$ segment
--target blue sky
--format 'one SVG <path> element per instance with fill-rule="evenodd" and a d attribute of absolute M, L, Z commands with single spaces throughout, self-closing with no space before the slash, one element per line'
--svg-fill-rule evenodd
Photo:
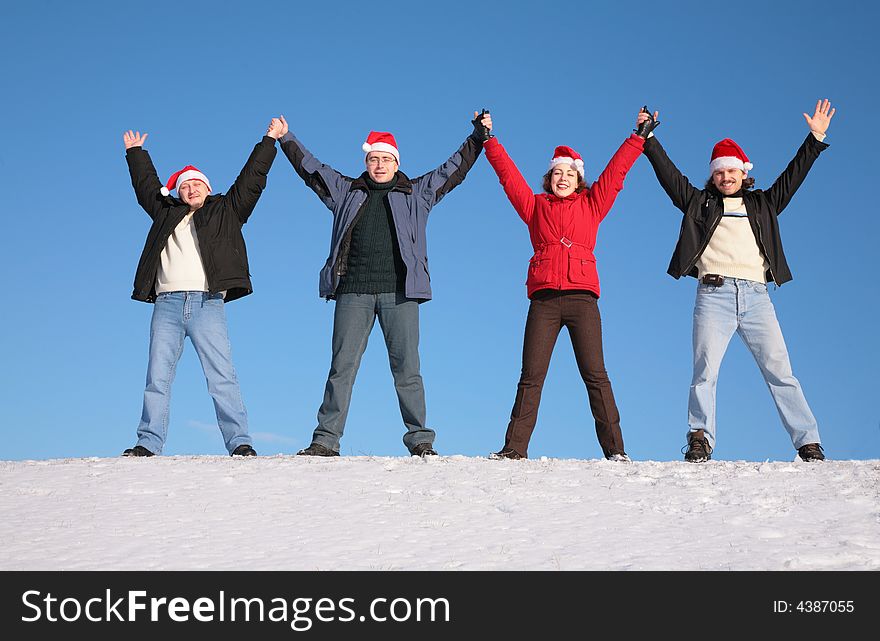
<path fill-rule="evenodd" d="M 713 142 L 731 136 L 749 155 L 758 187 L 768 187 L 808 133 L 802 115 L 827 96 L 837 109 L 824 152 L 779 222 L 794 281 L 771 293 L 793 361 L 831 458 L 880 458 L 877 208 L 874 180 L 878 50 L 873 32 L 880 10 L 864 3 L 779 2 L 738 6 L 685 2 L 645 9 L 613 2 L 547 3 L 208 3 L 32 2 L 4 6 L 0 30 L 2 76 L 0 176 L 3 186 L 5 293 L 1 300 L 3 459 L 115 456 L 135 442 L 145 375 L 151 306 L 130 300 L 132 279 L 150 220 L 135 202 L 124 159 L 123 130 L 148 131 L 147 145 L 162 179 L 186 164 L 195 164 L 225 193 L 271 117 L 283 112 L 292 129 L 317 157 L 351 176 L 363 171 L 361 144 L 371 129 L 393 131 L 402 152 L 402 171 L 418 176 L 444 161 L 469 133 L 472 110 L 491 108 L 498 136 L 536 191 L 554 146 L 567 143 L 582 154 L 593 179 L 630 131 L 642 103 L 661 111 L 660 141 L 693 183 L 703 183 Z M 501 446 L 518 379 L 527 302 L 524 283 L 531 250 L 526 228 L 514 212 L 483 157 L 464 182 L 435 208 L 427 231 L 435 300 L 422 306 L 422 361 L 430 421 L 440 453 L 481 456 Z M 333 305 L 317 297 L 318 273 L 329 248 L 330 214 L 278 154 L 262 199 L 245 229 L 255 293 L 227 307 L 233 353 L 258 452 L 291 453 L 309 443 L 328 368 Z M 621 412 L 627 450 L 635 459 L 678 460 L 685 435 L 695 280 L 675 281 L 665 273 L 681 221 L 644 158 L 639 158 L 600 233 L 597 250 L 606 363 Z M 759 371 L 743 343 L 735 336 L 723 364 L 718 389 L 718 459 L 787 460 L 795 455 Z M 602 454 L 566 332 L 556 346 L 529 455 L 594 459 Z M 360 369 L 341 453 L 404 456 L 401 423 L 381 334 L 375 330 Z M 167 454 L 220 454 L 224 451 L 198 360 L 188 344 L 174 384 Z"/>

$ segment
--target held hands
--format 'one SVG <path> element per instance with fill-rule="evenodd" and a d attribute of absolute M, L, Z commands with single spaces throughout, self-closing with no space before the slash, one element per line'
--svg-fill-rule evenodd
<path fill-rule="evenodd" d="M 285 135 L 289 131 L 288 125 L 283 115 L 278 118 L 272 118 L 267 129 L 266 135 L 275 139 L 276 140 Z"/>
<path fill-rule="evenodd" d="M 818 100 L 816 105 L 815 112 L 811 118 L 806 112 L 803 115 L 811 131 L 822 136 L 827 131 L 831 119 L 837 109 L 831 107 L 830 101 L 826 99 L 824 100 Z"/>
<path fill-rule="evenodd" d="M 484 143 L 495 135 L 491 133 L 492 125 L 492 121 L 491 116 L 488 110 L 483 109 L 481 113 L 474 111 L 474 119 L 471 121 L 474 127 L 474 131 L 471 136 L 480 143 Z"/>
<path fill-rule="evenodd" d="M 142 147 L 148 135 L 146 132 L 142 136 L 139 131 L 135 132 L 131 130 L 125 132 L 123 138 L 126 151 L 127 150 L 136 147 Z"/>
<path fill-rule="evenodd" d="M 652 115 L 645 104 L 639 112 L 637 118 L 636 129 L 633 130 L 636 134 L 644 139 L 647 139 L 649 134 L 661 123 L 657 119 L 659 115 L 659 111 L 655 111 Z"/>

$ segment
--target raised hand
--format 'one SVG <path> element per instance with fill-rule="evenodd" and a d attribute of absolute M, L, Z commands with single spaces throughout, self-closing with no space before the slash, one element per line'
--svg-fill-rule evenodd
<path fill-rule="evenodd" d="M 267 128 L 266 135 L 277 140 L 286 133 L 287 129 L 286 125 L 283 121 L 283 116 L 281 119 L 277 118 L 272 118 Z"/>
<path fill-rule="evenodd" d="M 138 132 L 134 132 L 131 130 L 125 132 L 123 137 L 124 141 L 125 149 L 129 149 L 133 147 L 142 147 L 148 135 L 146 132 L 142 135 Z"/>
<path fill-rule="evenodd" d="M 637 116 L 636 129 L 632 130 L 639 136 L 646 139 L 648 136 L 660 123 L 658 119 L 659 115 L 659 111 L 655 111 L 652 115 L 645 105 L 639 112 Z"/>
<path fill-rule="evenodd" d="M 474 111 L 474 119 L 471 121 L 474 127 L 474 131 L 472 135 L 480 142 L 484 142 L 493 137 L 492 131 L 492 121 L 490 113 L 484 109 L 479 113 Z"/>
<path fill-rule="evenodd" d="M 807 113 L 802 113 L 811 131 L 818 134 L 825 134 L 836 109 L 831 107 L 831 102 L 827 99 L 823 100 L 819 99 L 817 102 L 814 114 L 811 118 Z"/>

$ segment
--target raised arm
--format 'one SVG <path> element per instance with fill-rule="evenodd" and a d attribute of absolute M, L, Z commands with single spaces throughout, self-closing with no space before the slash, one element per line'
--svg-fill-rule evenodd
<path fill-rule="evenodd" d="M 161 195 L 160 190 L 162 186 L 148 152 L 142 148 L 148 135 L 130 130 L 124 133 L 123 138 L 126 151 L 126 159 L 129 169 L 132 183 L 138 203 L 153 220 L 160 210 L 164 199 Z"/>
<path fill-rule="evenodd" d="M 635 133 L 631 135 L 625 140 L 612 157 L 608 164 L 590 189 L 590 201 L 595 215 L 601 221 L 608 214 L 618 194 L 622 189 L 626 175 L 642 151 L 645 143 L 645 138 L 656 123 L 655 119 L 653 126 L 650 125 L 649 116 L 640 111 L 637 119 Z"/>
<path fill-rule="evenodd" d="M 509 200 L 517 213 L 525 223 L 529 224 L 535 209 L 535 195 L 523 176 L 498 140 L 494 135 L 484 144 L 487 159 L 495 172 Z M 492 128 L 491 116 L 486 114 L 483 119 L 483 123 L 491 132 Z"/>
<path fill-rule="evenodd" d="M 437 203 L 447 194 L 464 180 L 468 172 L 473 166 L 482 150 L 483 142 L 491 136 L 489 130 L 482 126 L 476 114 L 472 122 L 474 130 L 454 154 L 441 165 L 434 170 L 412 180 L 414 192 L 427 201 L 429 208 Z"/>
<path fill-rule="evenodd" d="M 351 180 L 335 170 L 330 166 L 322 163 L 315 158 L 289 130 L 288 125 L 283 115 L 278 119 L 282 127 L 282 134 L 280 138 L 281 148 L 296 172 L 301 177 L 308 187 L 313 190 L 327 207 L 332 210 L 337 202 L 340 202 L 349 190 Z"/>
<path fill-rule="evenodd" d="M 829 147 L 824 141 L 828 127 L 836 109 L 832 108 L 830 103 L 827 99 L 817 101 L 815 112 L 812 117 L 805 113 L 803 115 L 809 128 L 810 132 L 784 171 L 764 193 L 771 207 L 777 215 L 783 211 L 801 184 L 820 153 Z"/>
<path fill-rule="evenodd" d="M 267 183 L 267 176 L 276 155 L 275 141 L 281 136 L 281 124 L 273 119 L 268 126 L 266 134 L 254 148 L 240 173 L 226 195 L 241 224 L 245 224 L 253 211 L 259 198 Z"/>
<path fill-rule="evenodd" d="M 652 166 L 659 182 L 670 198 L 674 206 L 684 213 L 688 212 L 688 205 L 692 199 L 699 197 L 701 191 L 692 185 L 689 181 L 670 160 L 661 144 L 654 135 L 648 135 L 644 147 L 644 153 Z M 655 111 L 654 116 L 655 120 L 659 113 Z"/>

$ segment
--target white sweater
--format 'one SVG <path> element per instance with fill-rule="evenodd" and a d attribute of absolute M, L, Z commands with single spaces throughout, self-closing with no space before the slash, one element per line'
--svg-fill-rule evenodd
<path fill-rule="evenodd" d="M 208 285 L 201 257 L 195 226 L 193 222 L 193 211 L 185 216 L 175 229 L 161 253 L 156 285 L 156 293 L 176 291 L 208 291 Z"/>
<path fill-rule="evenodd" d="M 769 268 L 769 264 L 759 248 L 750 224 L 742 198 L 723 197 L 724 213 L 707 246 L 696 263 L 700 279 L 706 274 L 718 274 L 728 277 L 745 279 L 762 283 L 766 282 L 766 273 Z"/>

